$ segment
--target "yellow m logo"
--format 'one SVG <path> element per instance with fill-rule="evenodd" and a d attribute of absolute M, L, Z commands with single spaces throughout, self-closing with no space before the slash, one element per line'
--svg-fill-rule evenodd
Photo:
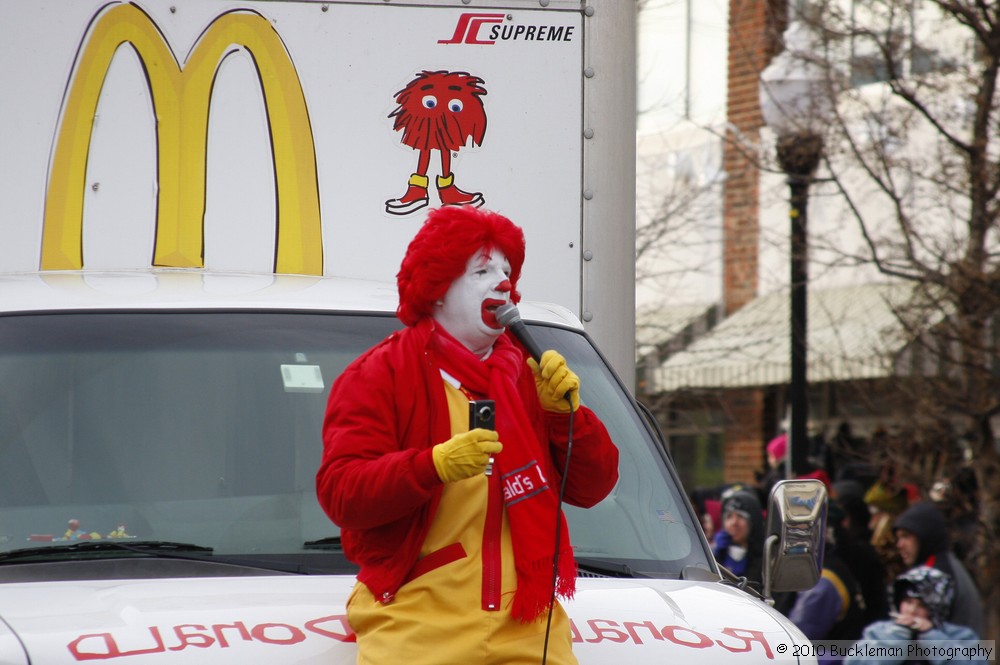
<path fill-rule="evenodd" d="M 110 8 L 95 21 L 79 56 L 67 93 L 50 172 L 46 201 L 41 260 L 42 270 L 75 270 L 83 268 L 82 230 L 86 169 L 94 119 L 105 75 L 119 46 L 131 44 L 145 68 L 156 118 L 158 189 L 153 265 L 173 267 L 204 267 L 203 231 L 205 210 L 207 137 L 211 88 L 220 62 L 234 44 L 251 52 L 260 78 L 271 134 L 277 204 L 275 272 L 320 275 L 324 272 L 317 172 L 313 139 L 304 95 L 295 69 L 278 34 L 264 16 L 248 11 L 233 11 L 217 17 L 204 32 L 182 68 L 149 16 L 132 4 Z"/>

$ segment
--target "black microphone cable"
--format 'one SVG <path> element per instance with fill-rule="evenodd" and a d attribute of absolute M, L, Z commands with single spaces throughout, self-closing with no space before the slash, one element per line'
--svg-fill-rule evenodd
<path fill-rule="evenodd" d="M 574 414 L 571 397 L 567 394 L 566 399 L 570 406 L 566 454 L 560 484 L 555 527 L 555 543 L 553 559 L 552 589 L 547 616 L 542 659 L 541 664 L 546 665 L 547 657 L 547 652 L 550 634 L 552 615 L 556 599 L 556 588 L 558 577 L 559 562 L 561 545 L 561 528 L 564 517 L 562 509 L 573 443 L 574 421 Z"/>
<path fill-rule="evenodd" d="M 555 544 L 553 558 L 552 588 L 546 622 L 542 660 L 542 665 L 546 664 L 552 616 L 556 599 L 561 541 L 561 531 L 563 516 L 562 506 L 565 492 L 573 442 L 574 414 L 571 396 L 568 391 L 564 397 L 570 405 L 566 453 L 560 485 L 556 515 L 555 534 Z M 531 357 L 537 362 L 541 362 L 542 350 L 529 332 L 521 319 L 519 311 L 513 303 L 507 303 L 496 310 L 496 319 L 499 324 L 508 329 L 522 344 Z"/>

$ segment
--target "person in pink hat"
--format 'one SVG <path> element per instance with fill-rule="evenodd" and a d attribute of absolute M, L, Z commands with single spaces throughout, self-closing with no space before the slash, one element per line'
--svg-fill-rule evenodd
<path fill-rule="evenodd" d="M 762 505 L 766 505 L 770 492 L 775 483 L 785 478 L 785 460 L 788 450 L 788 438 L 786 433 L 782 433 L 769 441 L 766 447 L 767 467 L 764 472 L 758 476 L 756 488 Z"/>

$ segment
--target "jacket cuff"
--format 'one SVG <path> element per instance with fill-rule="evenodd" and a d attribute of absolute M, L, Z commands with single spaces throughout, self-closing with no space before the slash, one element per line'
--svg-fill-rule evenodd
<path fill-rule="evenodd" d="M 432 448 L 428 448 L 419 452 L 413 459 L 413 468 L 416 479 L 421 486 L 427 489 L 432 489 L 442 484 L 443 481 L 439 477 L 433 461 Z"/>

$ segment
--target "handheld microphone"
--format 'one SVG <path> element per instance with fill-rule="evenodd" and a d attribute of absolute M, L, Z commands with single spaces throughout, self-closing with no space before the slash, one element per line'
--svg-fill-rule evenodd
<path fill-rule="evenodd" d="M 537 363 L 541 362 L 542 349 L 533 338 L 521 319 L 519 311 L 514 304 L 508 303 L 496 309 L 496 319 L 498 323 L 511 331 Z M 570 392 L 566 392 L 565 399 L 571 403 Z"/>
<path fill-rule="evenodd" d="M 508 303 L 498 308 L 495 314 L 497 322 L 510 330 L 525 348 L 531 356 L 536 362 L 540 362 L 542 351 L 527 329 L 521 318 L 517 308 L 513 303 Z"/>

